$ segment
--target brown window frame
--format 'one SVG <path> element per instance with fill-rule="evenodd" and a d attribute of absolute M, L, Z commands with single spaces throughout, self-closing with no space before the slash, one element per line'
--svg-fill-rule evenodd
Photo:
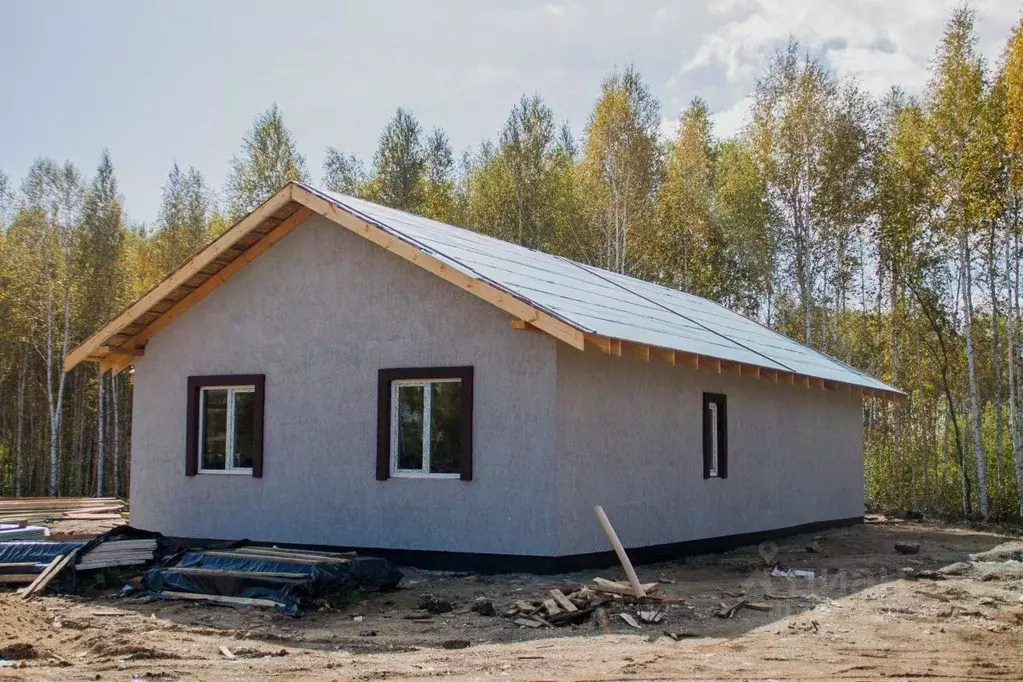
<path fill-rule="evenodd" d="M 252 466 L 252 477 L 260 479 L 263 475 L 264 453 L 264 426 L 265 374 L 245 374 L 243 375 L 221 375 L 189 376 L 187 381 L 186 440 L 186 476 L 195 476 L 199 474 L 199 416 L 200 394 L 202 389 L 224 386 L 254 386 L 254 403 L 255 439 Z"/>
<path fill-rule="evenodd" d="M 473 477 L 473 416 L 474 372 L 472 366 L 456 366 L 454 367 L 424 367 L 380 369 L 378 373 L 378 408 L 376 474 L 376 480 L 384 481 L 390 478 L 391 440 L 391 385 L 394 380 L 460 379 L 461 384 L 460 436 L 461 448 L 459 455 L 459 480 L 471 481 Z"/>
<path fill-rule="evenodd" d="M 726 479 L 728 475 L 727 401 L 726 395 L 715 393 L 704 393 L 702 414 L 703 428 L 703 479 L 717 478 Z M 713 436 L 712 413 L 710 407 L 711 403 L 717 406 L 718 459 L 716 472 L 712 474 L 713 458 L 712 442 Z"/>

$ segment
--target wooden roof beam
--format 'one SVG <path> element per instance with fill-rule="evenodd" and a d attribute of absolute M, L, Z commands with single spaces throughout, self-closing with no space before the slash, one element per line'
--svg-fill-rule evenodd
<path fill-rule="evenodd" d="M 626 341 L 622 341 L 621 344 L 623 348 L 628 350 L 633 354 L 645 361 L 649 361 L 651 352 L 650 345 L 635 343 Z"/>
<path fill-rule="evenodd" d="M 661 348 L 663 347 L 650 346 L 650 353 L 656 357 L 673 366 L 676 364 L 677 353 L 671 349 Z"/>

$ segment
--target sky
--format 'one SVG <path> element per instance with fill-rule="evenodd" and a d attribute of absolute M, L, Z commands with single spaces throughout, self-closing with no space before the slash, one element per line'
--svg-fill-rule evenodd
<path fill-rule="evenodd" d="M 284 3 L 259 0 L 95 0 L 91 2 L 6 0 L 0 29 L 0 168 L 17 184 L 35 158 L 69 159 L 90 175 L 104 147 L 110 151 L 129 219 L 151 225 L 158 213 L 162 187 L 172 163 L 198 168 L 216 190 L 224 184 L 231 160 L 256 115 L 277 101 L 316 182 L 320 178 L 325 147 L 332 146 L 370 161 L 382 128 L 398 106 L 410 107 L 426 128 L 443 127 L 457 153 L 496 135 L 520 95 L 539 93 L 580 138 L 604 76 L 616 66 L 634 63 L 662 105 L 663 133 L 674 130 L 679 112 L 697 95 L 710 105 L 719 136 L 740 130 L 755 80 L 772 53 L 792 36 L 841 76 L 856 78 L 863 88 L 880 95 L 895 83 L 916 94 L 927 82 L 929 64 L 955 0 L 713 0 L 648 1 L 406 0 L 290 0 Z M 976 0 L 979 48 L 993 67 L 1022 8 L 1011 0 Z"/>

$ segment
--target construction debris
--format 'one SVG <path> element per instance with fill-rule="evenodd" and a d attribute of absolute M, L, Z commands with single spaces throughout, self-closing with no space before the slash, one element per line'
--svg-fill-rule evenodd
<path fill-rule="evenodd" d="M 371 591 L 394 588 L 403 576 L 390 562 L 380 558 L 356 556 L 352 553 L 327 552 L 248 545 L 203 551 L 197 550 L 183 552 L 176 565 L 153 569 L 146 572 L 138 588 L 125 590 L 167 598 L 206 601 L 225 605 L 272 607 L 296 617 L 308 603 L 339 593 L 359 589 Z M 139 551 L 128 547 L 127 552 Z"/>
<path fill-rule="evenodd" d="M 83 553 L 76 565 L 76 570 L 88 570 L 118 566 L 136 565 L 148 563 L 153 560 L 157 547 L 157 541 L 154 537 L 146 539 L 135 539 L 113 540 L 101 543 Z"/>
<path fill-rule="evenodd" d="M 621 619 L 633 628 L 640 629 L 641 627 L 632 615 L 624 612 L 618 614 Z"/>
<path fill-rule="evenodd" d="M 125 508 L 125 503 L 117 498 L 68 498 L 34 497 L 30 498 L 0 498 L 0 523 L 28 524 L 75 517 L 84 517 L 88 520 L 92 520 L 99 516 L 107 517 L 113 514 L 116 519 Z"/>
<path fill-rule="evenodd" d="M 550 597 L 534 600 L 517 600 L 501 612 L 504 617 L 511 619 L 513 623 L 525 627 L 557 627 L 584 622 L 592 618 L 597 626 L 609 627 L 608 616 L 604 607 L 614 603 L 620 605 L 653 603 L 662 604 L 669 599 L 650 594 L 658 589 L 658 582 L 641 585 L 646 597 L 636 599 L 631 585 L 596 577 L 594 584 L 576 587 L 564 586 L 549 590 Z M 665 614 L 660 610 L 640 611 L 640 619 L 645 613 L 650 620 L 645 622 L 660 623 Z M 623 620 L 636 622 L 632 614 L 619 614 Z"/>

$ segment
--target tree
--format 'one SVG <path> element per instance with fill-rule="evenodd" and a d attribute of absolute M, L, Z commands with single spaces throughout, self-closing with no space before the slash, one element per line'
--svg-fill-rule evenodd
<path fill-rule="evenodd" d="M 720 286 L 717 278 L 724 276 L 724 245 L 715 223 L 715 144 L 712 135 L 708 108 L 703 100 L 695 98 L 681 116 L 676 137 L 669 144 L 659 196 L 659 252 L 663 257 L 658 271 L 653 275 L 668 285 L 702 296 L 717 298 Z"/>
<path fill-rule="evenodd" d="M 1019 297 L 1019 213 L 1023 196 L 1023 18 L 1013 28 L 1005 48 L 1000 78 L 1004 89 L 1004 113 L 1001 126 L 1008 170 L 1007 201 L 1010 207 L 1010 221 L 1006 243 L 1006 278 L 1015 277 L 1009 281 L 1008 334 L 1010 423 L 1020 516 L 1023 516 L 1023 439 L 1019 434 L 1018 394 L 1017 353 L 1012 336 L 1015 322 L 1016 304 Z"/>
<path fill-rule="evenodd" d="M 515 218 L 515 242 L 531 248 L 538 248 L 543 241 L 542 233 L 549 230 L 541 223 L 549 216 L 548 183 L 555 147 L 554 135 L 555 131 L 553 113 L 539 96 L 528 97 L 524 95 L 513 108 L 500 135 L 500 148 L 514 194 Z"/>
<path fill-rule="evenodd" d="M 275 102 L 267 111 L 257 117 L 242 142 L 241 155 L 233 157 L 226 190 L 229 215 L 234 221 L 253 210 L 290 181 L 308 181 L 304 157 L 298 151 L 294 137 L 285 126 L 278 106 Z"/>
<path fill-rule="evenodd" d="M 977 373 L 973 294 L 973 246 L 971 242 L 978 225 L 977 203 L 973 200 L 982 189 L 976 186 L 977 173 L 976 158 L 972 153 L 977 140 L 976 132 L 981 117 L 985 84 L 982 62 L 976 53 L 973 10 L 962 8 L 955 11 L 946 28 L 928 90 L 929 141 L 935 157 L 934 193 L 947 235 L 956 246 L 961 283 L 969 390 L 972 440 L 976 468 L 980 515 L 986 518 L 989 512 L 987 495 L 986 466 L 980 423 L 980 400 Z"/>
<path fill-rule="evenodd" d="M 454 223 L 460 222 L 458 214 L 457 200 L 455 195 L 454 158 L 447 135 L 439 128 L 432 131 L 425 141 L 425 169 L 426 173 L 421 211 L 423 215 L 443 222 Z"/>
<path fill-rule="evenodd" d="M 161 272 L 168 272 L 205 244 L 209 237 L 209 224 L 212 217 L 212 196 L 201 173 L 192 166 L 185 174 L 175 162 L 170 170 L 162 191 L 162 200 L 158 218 L 158 231 L 155 238 Z"/>
<path fill-rule="evenodd" d="M 657 137 L 660 114 L 659 105 L 634 67 L 630 66 L 622 71 L 615 71 L 603 81 L 601 96 L 589 118 L 579 171 L 579 179 L 587 210 L 587 233 L 582 241 L 589 261 L 616 272 L 640 275 L 652 269 L 648 260 L 654 247 L 655 202 L 661 163 Z"/>
<path fill-rule="evenodd" d="M 424 199 L 424 178 L 427 168 L 427 153 L 422 137 L 421 126 L 411 111 L 399 107 L 394 116 L 387 124 L 381 137 L 374 159 L 374 177 L 370 184 L 370 194 L 376 200 L 395 209 L 413 212 L 421 210 Z"/>
<path fill-rule="evenodd" d="M 323 168 L 324 173 L 321 184 L 328 190 L 348 195 L 357 196 L 366 180 L 363 165 L 360 159 L 353 154 L 346 154 L 332 147 L 327 147 Z"/>
<path fill-rule="evenodd" d="M 808 55 L 802 56 L 798 43 L 792 42 L 774 55 L 763 78 L 757 81 L 754 94 L 753 117 L 750 138 L 774 210 L 779 217 L 779 244 L 782 266 L 796 286 L 803 318 L 802 337 L 807 344 L 812 344 L 812 319 L 825 253 L 825 227 L 820 224 L 822 191 L 828 172 L 826 150 L 838 87 L 833 77 L 822 64 Z"/>

